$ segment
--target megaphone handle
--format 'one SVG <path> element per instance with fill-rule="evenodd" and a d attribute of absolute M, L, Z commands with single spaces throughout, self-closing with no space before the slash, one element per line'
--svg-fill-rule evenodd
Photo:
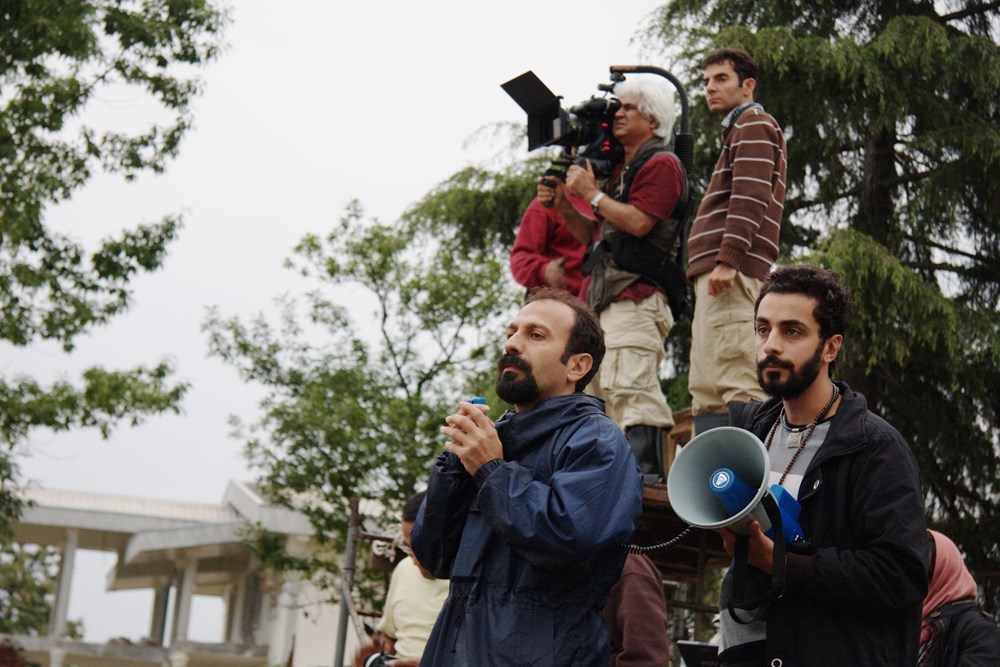
<path fill-rule="evenodd" d="M 771 493 L 766 493 L 761 501 L 775 531 L 773 543 L 771 581 L 771 590 L 758 600 L 746 600 L 746 581 L 749 538 L 740 534 L 736 536 L 733 567 L 733 591 L 727 608 L 733 620 L 740 624 L 749 624 L 764 618 L 770 604 L 784 592 L 786 576 L 785 548 L 780 509 Z M 745 620 L 736 615 L 736 608 L 753 611 L 750 618 Z"/>
<path fill-rule="evenodd" d="M 775 536 L 772 560 L 772 593 L 775 599 L 784 592 L 786 579 L 785 566 L 785 557 L 786 543 L 782 521 L 782 514 L 776 500 L 772 494 L 766 493 L 765 508 L 769 516 L 775 532 Z"/>

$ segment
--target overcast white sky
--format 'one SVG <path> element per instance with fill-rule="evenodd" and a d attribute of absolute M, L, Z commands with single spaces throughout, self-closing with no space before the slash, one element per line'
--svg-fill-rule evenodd
<path fill-rule="evenodd" d="M 182 415 L 157 418 L 138 428 L 120 428 L 108 442 L 95 433 L 35 434 L 21 463 L 24 477 L 44 487 L 218 503 L 230 478 L 249 478 L 239 443 L 228 436 L 227 416 L 236 413 L 252 421 L 260 389 L 243 385 L 233 370 L 207 357 L 206 337 L 200 330 L 208 306 L 217 305 L 225 315 L 275 314 L 272 298 L 308 287 L 281 265 L 301 235 L 325 232 L 351 199 L 358 198 L 368 213 L 389 222 L 452 173 L 486 154 L 465 152 L 462 144 L 482 125 L 505 120 L 524 122 L 522 112 L 499 85 L 530 68 L 569 104 L 585 99 L 607 80 L 609 64 L 639 64 L 642 51 L 630 40 L 661 0 L 479 3 L 459 0 L 338 2 L 334 0 L 235 0 L 226 53 L 202 73 L 207 89 L 195 102 L 195 124 L 166 173 L 127 184 L 119 178 L 97 177 L 70 202 L 47 212 L 49 226 L 89 244 L 120 229 L 183 211 L 186 225 L 161 271 L 135 281 L 134 308 L 110 325 L 81 339 L 71 357 L 48 344 L 21 351 L 4 347 L 3 374 L 27 372 L 43 380 L 75 376 L 91 364 L 120 369 L 172 358 L 179 379 L 192 383 Z M 148 633 L 151 597 L 144 592 L 103 593 L 103 575 L 115 564 L 113 554 L 87 554 L 82 558 L 70 607 L 70 618 L 83 617 L 90 642 L 123 635 L 135 640 Z M 121 126 L 146 123 L 149 109 L 139 97 L 107 93 L 93 111 Z M 194 639 L 217 641 L 221 632 L 221 604 L 208 599 L 196 601 Z M 371 317 L 365 305 L 353 308 L 359 322 Z"/>

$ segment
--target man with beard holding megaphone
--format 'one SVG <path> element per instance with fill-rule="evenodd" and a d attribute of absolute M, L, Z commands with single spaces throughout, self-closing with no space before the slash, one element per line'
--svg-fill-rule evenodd
<path fill-rule="evenodd" d="M 733 585 L 739 558 L 724 578 L 720 600 L 720 658 L 723 665 L 904 665 L 916 662 L 922 600 L 927 588 L 925 518 L 916 460 L 899 431 L 869 410 L 865 398 L 844 383 L 831 381 L 830 372 L 842 348 L 853 302 L 839 274 L 813 265 L 779 267 L 765 279 L 754 309 L 759 384 L 771 398 L 764 402 L 750 401 L 735 423 L 763 440 L 770 465 L 769 483 L 778 484 L 801 504 L 799 521 L 806 539 L 790 546 L 779 563 L 774 561 L 775 545 L 752 520 L 743 539 L 730 527 L 719 528 L 728 554 L 736 554 L 738 539 L 745 540 L 745 591 L 767 592 L 777 578 L 784 576 L 783 589 L 748 603 L 731 605 L 741 590 Z"/>

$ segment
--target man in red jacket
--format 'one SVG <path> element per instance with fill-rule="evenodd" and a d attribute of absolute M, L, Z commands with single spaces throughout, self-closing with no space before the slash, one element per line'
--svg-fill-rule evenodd
<path fill-rule="evenodd" d="M 586 245 L 575 237 L 555 208 L 543 206 L 536 196 L 526 209 L 521 221 L 510 257 L 510 267 L 515 280 L 529 290 L 541 287 L 551 287 L 565 290 L 577 296 L 580 292 L 582 280 L 581 266 Z M 582 212 L 590 211 L 589 204 L 581 199 L 570 196 L 573 205 Z"/>
<path fill-rule="evenodd" d="M 667 665 L 670 660 L 670 645 L 667 626 L 666 603 L 663 587 L 663 577 L 653 562 L 647 555 L 628 553 L 619 582 L 611 589 L 604 611 L 604 617 L 609 629 L 611 645 L 611 656 L 610 667 L 642 667 L 650 665 Z"/>

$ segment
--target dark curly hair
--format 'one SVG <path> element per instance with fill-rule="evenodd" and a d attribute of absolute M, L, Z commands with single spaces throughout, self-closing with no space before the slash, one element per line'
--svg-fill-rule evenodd
<path fill-rule="evenodd" d="M 567 291 L 548 287 L 541 287 L 529 292 L 524 301 L 525 305 L 542 300 L 554 300 L 570 306 L 576 315 L 575 325 L 570 332 L 561 360 L 564 364 L 573 354 L 586 353 L 592 357 L 593 365 L 589 372 L 578 381 L 575 390 L 581 393 L 596 373 L 605 355 L 606 349 L 603 330 L 598 317 L 591 307 Z"/>
<path fill-rule="evenodd" d="M 813 299 L 817 302 L 813 315 L 820 327 L 820 336 L 824 341 L 837 334 L 843 335 L 849 327 L 854 302 L 839 273 L 818 266 L 806 264 L 777 267 L 764 281 L 754 307 L 755 315 L 763 297 L 770 293 L 785 294 L 802 294 Z"/>

